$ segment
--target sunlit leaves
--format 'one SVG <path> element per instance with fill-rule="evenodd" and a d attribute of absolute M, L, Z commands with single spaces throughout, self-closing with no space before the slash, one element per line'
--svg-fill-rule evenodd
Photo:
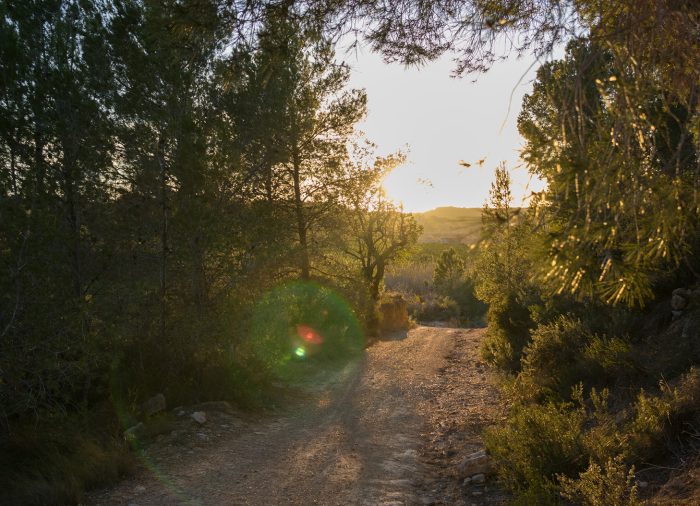
<path fill-rule="evenodd" d="M 527 142 L 524 156 L 531 170 L 549 182 L 542 208 L 547 221 L 545 229 L 553 264 L 543 268 L 543 278 L 555 292 L 595 296 L 610 304 L 641 305 L 652 296 L 652 284 L 660 274 L 677 266 L 687 258 L 698 230 L 698 218 L 694 212 L 698 171 L 695 142 L 690 130 L 690 115 L 680 101 L 666 94 L 653 82 L 646 81 L 624 62 L 617 61 L 612 53 L 582 39 L 571 44 L 564 60 L 547 63 L 539 70 L 533 93 L 526 97 L 518 125 Z"/>

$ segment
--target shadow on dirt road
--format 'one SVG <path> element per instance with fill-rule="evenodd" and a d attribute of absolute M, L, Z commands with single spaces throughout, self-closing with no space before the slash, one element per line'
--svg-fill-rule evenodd
<path fill-rule="evenodd" d="M 429 436 L 437 433 L 433 425 L 442 423 L 430 414 L 443 408 L 439 390 L 444 390 L 445 373 L 459 343 L 478 342 L 481 330 L 420 327 L 397 339 L 382 340 L 366 350 L 363 358 L 304 386 L 304 398 L 282 415 L 251 418 L 210 417 L 207 428 L 194 433 L 194 443 L 178 444 L 166 438 L 149 446 L 143 453 L 144 471 L 115 487 L 90 497 L 90 504 L 130 504 L 139 506 L 169 504 L 232 505 L 310 504 L 333 505 L 406 505 L 413 504 L 496 503 L 477 501 L 462 502 L 455 494 L 467 497 L 446 468 L 452 464 L 425 446 L 435 442 Z M 449 479 L 450 486 L 439 484 Z"/>

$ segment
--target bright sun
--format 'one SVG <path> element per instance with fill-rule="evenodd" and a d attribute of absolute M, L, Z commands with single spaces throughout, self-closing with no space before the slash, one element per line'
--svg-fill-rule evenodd
<path fill-rule="evenodd" d="M 422 212 L 436 207 L 435 203 L 439 201 L 434 198 L 434 187 L 432 181 L 426 178 L 415 166 L 409 165 L 403 165 L 398 167 L 386 176 L 383 182 L 383 187 L 388 198 L 403 205 L 405 211 L 410 212 Z"/>
<path fill-rule="evenodd" d="M 359 127 L 379 148 L 381 155 L 387 155 L 398 149 L 406 152 L 408 161 L 386 177 L 384 185 L 388 197 L 403 203 L 406 211 L 421 212 L 443 206 L 481 207 L 488 196 L 495 167 L 504 159 L 512 172 L 513 192 L 517 205 L 533 190 L 527 170 L 517 168 L 521 163 L 519 156 L 522 140 L 517 130 L 517 111 L 524 94 L 531 91 L 536 66 L 527 58 L 499 63 L 474 83 L 469 79 L 454 79 L 450 77 L 455 64 L 448 55 L 420 68 L 406 68 L 396 64 L 388 66 L 379 55 L 367 51 L 356 53 L 354 61 L 349 61 L 353 69 L 351 87 L 367 89 L 369 114 Z M 470 167 L 459 165 L 461 159 L 469 162 Z"/>
<path fill-rule="evenodd" d="M 492 164 L 465 168 L 455 163 L 453 167 L 439 167 L 432 170 L 427 170 L 409 162 L 395 169 L 385 177 L 383 184 L 387 197 L 398 203 L 402 203 L 405 211 L 418 213 L 445 206 L 466 207 L 481 207 L 487 198 L 494 172 Z M 533 191 L 537 191 L 543 188 L 543 182 L 531 178 L 524 167 L 511 168 L 512 191 L 514 196 L 514 205 L 525 205 L 526 197 Z"/>

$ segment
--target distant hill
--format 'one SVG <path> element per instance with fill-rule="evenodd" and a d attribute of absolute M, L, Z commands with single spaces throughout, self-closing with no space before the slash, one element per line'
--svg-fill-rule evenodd
<path fill-rule="evenodd" d="M 451 243 L 472 244 L 478 241 L 481 228 L 481 208 L 440 207 L 433 210 L 421 213 L 412 213 L 416 220 L 423 228 L 423 233 L 419 240 L 420 243 Z"/>

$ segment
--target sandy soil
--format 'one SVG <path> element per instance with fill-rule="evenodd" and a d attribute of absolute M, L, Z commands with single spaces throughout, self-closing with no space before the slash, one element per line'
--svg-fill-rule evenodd
<path fill-rule="evenodd" d="M 302 399 L 278 415 L 256 416 L 210 411 L 204 426 L 188 420 L 186 428 L 161 437 L 143 451 L 143 469 L 134 477 L 109 490 L 91 495 L 87 503 L 104 505 L 125 504 L 138 505 L 175 504 L 228 505 L 316 504 L 327 505 L 502 504 L 504 496 L 493 483 L 464 487 L 455 474 L 455 465 L 465 454 L 480 449 L 480 430 L 502 416 L 495 388 L 491 385 L 486 367 L 478 360 L 478 346 L 483 336 L 483 330 L 420 327 L 393 340 L 379 342 L 367 349 L 363 359 L 306 385 Z"/>

